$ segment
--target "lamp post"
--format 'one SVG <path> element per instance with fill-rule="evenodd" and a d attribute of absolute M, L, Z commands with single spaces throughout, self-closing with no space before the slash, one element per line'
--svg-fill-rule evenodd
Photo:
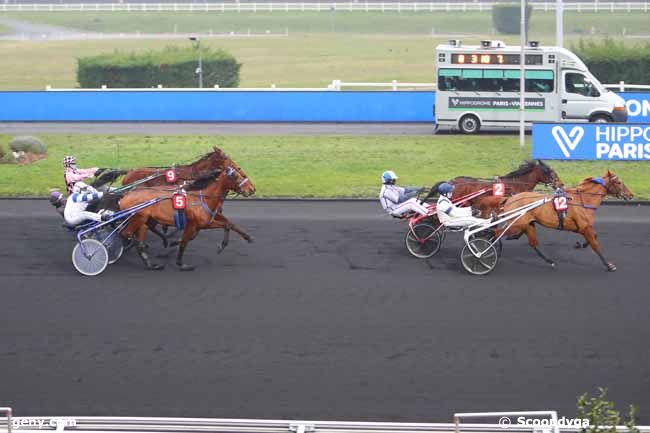
<path fill-rule="evenodd" d="M 200 45 L 200 39 L 197 37 L 189 37 L 189 40 L 196 43 L 196 47 L 199 53 L 198 66 L 196 70 L 197 75 L 198 73 L 199 79 L 199 88 L 203 88 L 203 78 L 202 57 L 202 53 Z"/>

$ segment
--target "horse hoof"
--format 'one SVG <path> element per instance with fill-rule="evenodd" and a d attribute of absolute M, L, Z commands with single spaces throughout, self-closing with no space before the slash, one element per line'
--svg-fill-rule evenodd
<path fill-rule="evenodd" d="M 250 237 L 247 239 L 248 243 L 253 243 L 255 242 L 255 238 L 251 236 L 252 237 Z"/>
<path fill-rule="evenodd" d="M 581 249 L 582 247 L 581 243 L 580 242 L 576 242 L 574 246 L 575 249 Z"/>
<path fill-rule="evenodd" d="M 554 262 L 550 262 L 550 266 L 553 268 L 557 267 L 556 266 L 556 263 Z"/>
<path fill-rule="evenodd" d="M 180 271 L 192 271 L 196 268 L 195 267 L 190 265 L 185 264 L 182 264 L 178 265 Z"/>
<path fill-rule="evenodd" d="M 164 265 L 158 264 L 153 264 L 149 266 L 148 265 L 147 269 L 153 271 L 155 271 L 164 269 Z"/>
<path fill-rule="evenodd" d="M 608 263 L 607 270 L 611 272 L 613 272 L 617 270 L 617 268 L 614 264 L 610 263 Z"/>

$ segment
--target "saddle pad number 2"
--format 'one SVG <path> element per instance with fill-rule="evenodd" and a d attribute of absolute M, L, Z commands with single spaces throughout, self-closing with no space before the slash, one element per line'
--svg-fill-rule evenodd
<path fill-rule="evenodd" d="M 179 210 L 185 209 L 187 204 L 187 198 L 185 194 L 178 193 L 173 195 L 172 200 L 172 204 L 174 209 Z"/>
<path fill-rule="evenodd" d="M 176 171 L 172 169 L 165 171 L 165 176 L 167 183 L 174 183 L 178 180 L 177 179 Z"/>
<path fill-rule="evenodd" d="M 568 205 L 567 198 L 564 196 L 558 196 L 553 199 L 553 201 L 554 207 L 556 211 L 565 211 L 568 209 Z"/>
<path fill-rule="evenodd" d="M 492 192 L 493 196 L 502 197 L 505 195 L 505 185 L 502 183 L 497 183 L 493 184 Z"/>

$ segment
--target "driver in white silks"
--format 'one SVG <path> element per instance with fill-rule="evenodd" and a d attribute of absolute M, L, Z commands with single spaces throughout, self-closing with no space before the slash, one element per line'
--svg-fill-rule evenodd
<path fill-rule="evenodd" d="M 438 186 L 439 197 L 437 204 L 436 210 L 439 221 L 446 226 L 457 227 L 468 227 L 476 225 L 489 223 L 492 220 L 479 218 L 473 216 L 473 209 L 470 207 L 460 207 L 455 205 L 451 199 L 454 189 L 453 185 L 445 182 Z"/>
<path fill-rule="evenodd" d="M 109 219 L 113 213 L 107 210 L 98 213 L 86 211 L 86 209 L 90 203 L 101 198 L 104 193 L 97 190 L 91 186 L 86 184 L 81 180 L 91 177 L 97 173 L 98 168 L 84 169 L 78 169 L 76 166 L 76 159 L 72 156 L 66 156 L 63 161 L 64 169 L 64 176 L 67 190 L 70 195 L 67 199 L 63 213 L 65 221 L 71 226 L 75 226 L 89 220 L 96 221 L 105 221 Z"/>
<path fill-rule="evenodd" d="M 399 187 L 395 185 L 397 177 L 394 172 L 389 170 L 382 173 L 382 181 L 383 185 L 379 196 L 380 202 L 385 211 L 394 216 L 398 217 L 410 212 L 415 212 L 421 215 L 426 215 L 430 212 L 423 204 L 414 197 L 419 192 L 425 191 L 424 189 L 416 188 L 409 188 Z"/>

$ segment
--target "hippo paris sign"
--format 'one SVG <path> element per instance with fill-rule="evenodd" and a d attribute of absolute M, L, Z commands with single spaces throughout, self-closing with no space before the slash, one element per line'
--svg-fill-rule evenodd
<path fill-rule="evenodd" d="M 611 160 L 650 161 L 650 124 L 554 124 L 541 123 L 533 125 L 532 143 L 533 147 L 532 158 L 537 159 L 582 160 Z"/>

